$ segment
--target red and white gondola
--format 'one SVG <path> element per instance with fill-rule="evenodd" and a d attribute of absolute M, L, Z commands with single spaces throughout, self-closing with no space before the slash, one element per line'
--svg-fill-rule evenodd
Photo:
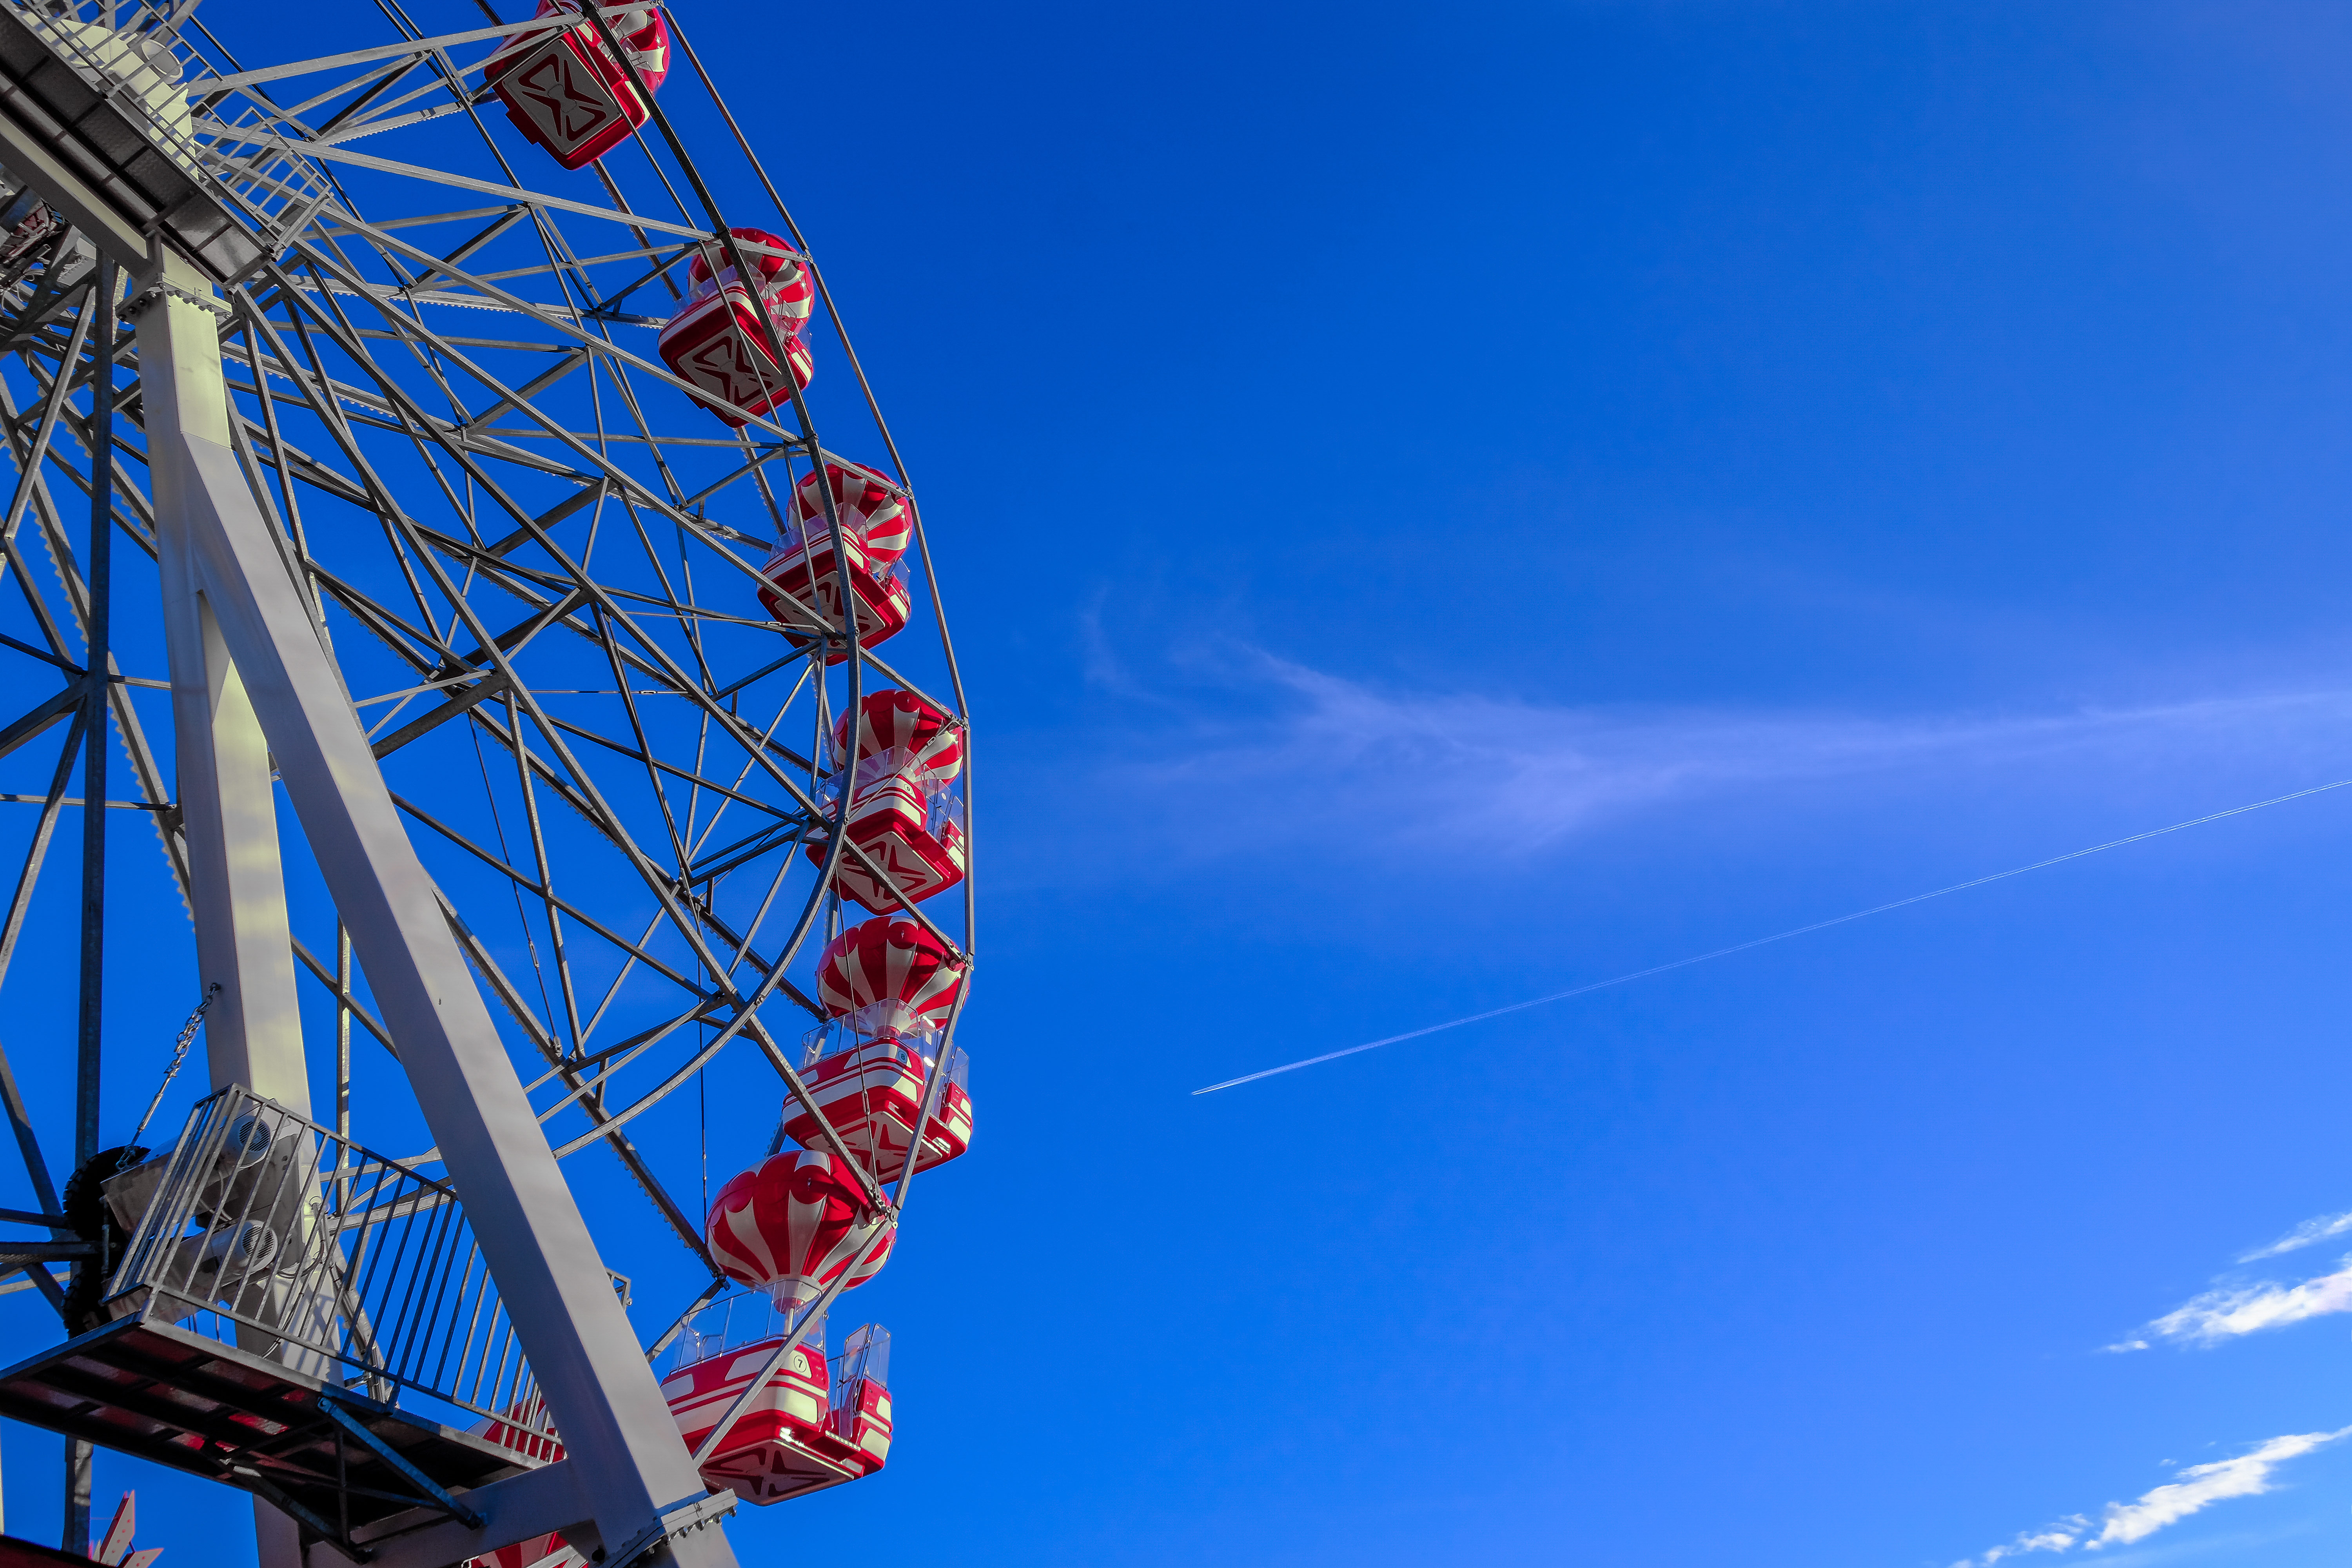
<path fill-rule="evenodd" d="M 963 879 L 966 864 L 960 802 L 950 790 L 963 765 L 962 724 L 912 692 L 893 689 L 869 694 L 859 706 L 856 755 L 850 755 L 847 714 L 835 726 L 830 758 L 836 781 L 847 781 L 849 791 L 847 837 L 866 852 L 885 875 L 877 876 L 856 858 L 845 854 L 835 870 L 835 884 L 845 895 L 875 914 L 887 915 L 952 888 Z M 810 861 L 822 865 L 825 846 L 820 839 L 805 847 Z"/>
<path fill-rule="evenodd" d="M 877 1347 L 887 1356 L 887 1333 L 868 1325 L 853 1334 L 842 1355 L 842 1384 L 833 1387 L 820 1329 L 776 1361 L 785 1340 L 776 1335 L 725 1349 L 681 1365 L 661 1384 L 686 1446 L 697 1452 L 772 1361 L 774 1368 L 699 1470 L 708 1486 L 730 1488 L 748 1501 L 762 1505 L 873 1473 L 886 1464 L 891 1437 L 891 1403 Z"/>
<path fill-rule="evenodd" d="M 813 376 L 813 358 L 799 334 L 809 319 L 814 297 L 814 279 L 797 250 L 784 238 L 756 227 L 729 229 L 757 278 L 747 285 L 722 250 L 716 258 L 698 253 L 689 266 L 688 300 L 659 333 L 656 351 L 675 374 L 697 390 L 696 401 L 733 427 L 790 404 L 793 389 L 805 389 Z M 771 328 L 790 368 L 790 384 L 771 343 Z"/>
<path fill-rule="evenodd" d="M 825 462 L 823 479 L 815 471 L 802 478 L 786 500 L 783 532 L 762 566 L 761 601 L 795 646 L 804 647 L 815 638 L 809 617 L 826 628 L 838 628 L 842 620 L 842 578 L 846 575 L 861 647 L 878 645 L 906 627 L 913 607 L 899 563 L 913 536 L 911 516 L 905 494 L 874 470 L 835 458 Z M 844 570 L 838 569 L 824 499 L 829 484 L 842 536 Z M 826 663 L 838 664 L 847 657 L 845 648 L 829 651 Z M 785 607 L 786 595 L 800 608 L 798 615 Z"/>
<path fill-rule="evenodd" d="M 592 22 L 583 19 L 578 26 L 511 38 L 488 62 L 484 78 L 522 134 L 549 152 L 563 168 L 579 169 L 604 157 L 648 118 L 648 109 L 629 72 L 614 56 Z M 612 30 L 647 92 L 657 91 L 668 70 L 668 30 L 659 8 L 648 6 L 611 18 Z M 582 11 L 577 0 L 539 0 L 534 21 Z"/>
<path fill-rule="evenodd" d="M 860 1184 L 835 1153 L 813 1149 L 785 1150 L 731 1179 L 716 1195 L 705 1226 L 712 1259 L 728 1278 L 767 1291 L 780 1310 L 805 1304 L 838 1278 L 847 1275 L 846 1289 L 866 1283 L 885 1265 L 895 1238 L 895 1223 L 885 1222 L 877 1231 Z"/>
<path fill-rule="evenodd" d="M 802 1068 L 803 1079 L 824 1119 L 832 1124 L 846 1147 L 884 1183 L 899 1177 L 937 1049 L 930 1042 L 885 1036 L 818 1056 Z M 967 1058 L 960 1047 L 948 1051 L 947 1080 L 927 1124 L 916 1166 L 922 1171 L 961 1156 L 968 1149 L 972 1131 L 972 1108 L 967 1082 Z M 784 1128 L 787 1137 L 808 1144 L 822 1142 L 816 1114 L 793 1102 Z"/>
<path fill-rule="evenodd" d="M 730 1487 L 747 1501 L 763 1505 L 856 1478 L 860 1472 L 841 1454 L 826 1453 L 830 1415 L 826 1360 L 820 1346 L 804 1342 L 793 1346 L 699 1469 L 707 1485 Z M 688 1452 L 697 1452 L 785 1342 L 777 1337 L 751 1342 L 680 1368 L 663 1382 L 663 1391 Z"/>
<path fill-rule="evenodd" d="M 685 1443 L 698 1453 L 747 1392 L 751 1399 L 703 1459 L 700 1471 L 709 1485 L 732 1488 L 750 1501 L 766 1503 L 869 1473 L 887 1456 L 889 1410 L 878 1363 L 871 1386 L 844 1387 L 845 1419 L 835 1420 L 820 1324 L 778 1359 L 787 1342 L 781 1334 L 698 1358 L 674 1372 L 662 1386 Z M 895 1221 L 876 1227 L 858 1183 L 835 1153 L 804 1149 L 778 1153 L 726 1184 L 714 1202 L 705 1229 L 713 1259 L 730 1279 L 764 1290 L 788 1319 L 837 1279 L 855 1289 L 880 1271 L 895 1238 Z M 761 1370 L 773 1360 L 776 1368 L 754 1393 Z"/>
<path fill-rule="evenodd" d="M 910 921 L 869 920 L 841 933 L 822 953 L 817 966 L 818 1003 L 837 1026 L 818 1037 L 817 1052 L 801 1069 L 817 1110 L 787 1100 L 784 1135 L 809 1148 L 827 1147 L 817 1118 L 820 1113 L 856 1158 L 883 1182 L 901 1175 L 929 1076 L 938 1065 L 940 1033 L 962 990 L 965 967 L 943 943 Z M 918 1171 L 957 1158 L 968 1149 L 973 1128 L 965 1053 L 947 1052 L 946 1077 L 915 1155 Z"/>

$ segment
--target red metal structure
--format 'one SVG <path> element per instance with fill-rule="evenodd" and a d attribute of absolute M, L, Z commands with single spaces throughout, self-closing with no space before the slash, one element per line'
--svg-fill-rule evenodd
<path fill-rule="evenodd" d="M 697 1333 L 662 1386 L 707 1483 L 763 1504 L 874 1472 L 887 1460 L 892 1432 L 886 1331 L 870 1325 L 849 1336 L 836 1367 L 826 1357 L 822 1307 L 879 1272 L 896 1239 L 896 1222 L 866 1203 L 866 1181 L 903 1181 L 912 1148 L 916 1171 L 958 1157 L 971 1142 L 971 1107 L 961 1050 L 939 1064 L 942 1027 L 961 1000 L 966 963 L 918 923 L 877 918 L 841 932 L 818 958 L 818 998 L 835 1023 L 816 1035 L 806 1067 L 809 1102 L 787 1105 L 782 1134 L 803 1146 L 778 1153 L 727 1183 L 712 1204 L 706 1234 L 712 1256 L 730 1279 L 768 1293 L 774 1313 L 753 1337 L 729 1334 L 740 1298 L 718 1331 Z M 946 715 L 904 693 L 878 693 L 860 707 L 856 754 L 906 771 L 953 772 L 961 744 Z M 835 733 L 836 761 L 851 760 L 847 720 Z"/>
<path fill-rule="evenodd" d="M 785 626 L 787 637 L 805 646 L 807 616 L 789 613 L 782 596 L 806 603 L 830 626 L 841 622 L 844 582 L 856 610 L 860 642 L 870 646 L 894 636 L 905 626 L 913 606 L 898 564 L 912 541 L 910 508 L 904 491 L 870 468 L 835 458 L 825 464 L 822 479 L 814 470 L 795 486 L 786 503 L 783 528 L 761 571 L 769 585 L 761 595 L 771 616 Z M 845 558 L 836 564 L 833 544 L 834 521 L 841 531 Z"/>
<path fill-rule="evenodd" d="M 748 284 L 732 264 L 715 268 L 699 254 L 689 266 L 688 300 L 662 331 L 657 350 L 673 371 L 699 391 L 696 400 L 733 428 L 790 405 L 794 392 L 808 387 L 814 373 L 814 360 L 799 334 L 810 317 L 814 290 L 810 273 L 789 241 L 760 228 L 737 228 L 730 231 L 754 275 Z M 780 343 L 791 369 L 791 387 L 775 355 Z"/>
<path fill-rule="evenodd" d="M 961 728 L 950 715 L 909 691 L 887 690 L 867 696 L 859 707 L 856 756 L 850 756 L 847 716 L 836 725 L 832 741 L 833 795 L 847 792 L 850 839 L 865 850 L 877 869 L 852 860 L 836 868 L 836 881 L 843 894 L 873 913 L 887 915 L 949 889 L 963 879 L 966 865 L 961 799 L 953 789 L 963 757 Z M 809 846 L 811 859 L 820 859 L 820 847 Z"/>
<path fill-rule="evenodd" d="M 925 1169 L 962 1154 L 970 1144 L 973 1121 L 966 1058 L 961 1048 L 948 1048 L 942 1082 L 934 1089 L 930 1080 L 939 1064 L 941 1029 L 961 997 L 965 967 L 928 932 L 908 921 L 877 918 L 845 931 L 826 947 L 818 963 L 818 1001 L 834 1023 L 813 1035 L 803 1067 L 814 1105 L 787 1107 L 784 1135 L 813 1150 L 837 1140 L 880 1181 L 900 1177 L 919 1121 L 924 1129 L 915 1169 Z"/>
<path fill-rule="evenodd" d="M 486 68 L 485 78 L 522 134 L 546 150 L 565 169 L 580 169 L 604 157 L 646 121 L 649 110 L 630 76 L 590 24 L 583 24 L 552 35 L 530 35 L 512 39 Z M 667 73 L 668 30 L 658 7 L 647 7 L 616 17 L 614 29 L 628 61 L 648 92 L 657 89 Z M 540 0 L 535 19 L 581 12 L 577 0 Z"/>
<path fill-rule="evenodd" d="M 849 1289 L 870 1279 L 886 1263 L 895 1235 L 895 1226 L 880 1219 L 866 1205 L 860 1187 L 837 1155 L 804 1148 L 778 1154 L 728 1182 L 713 1201 L 707 1231 L 712 1255 L 729 1279 L 767 1290 L 778 1306 L 791 1308 L 812 1301 L 836 1279 Z"/>
<path fill-rule="evenodd" d="M 891 1404 L 887 1384 L 887 1333 L 869 1326 L 854 1332 L 841 1354 L 842 1381 L 833 1384 L 821 1328 L 790 1347 L 779 1337 L 730 1346 L 682 1366 L 663 1383 L 686 1445 L 698 1451 L 739 1402 L 746 1407 L 702 1464 L 707 1484 L 730 1488 L 749 1501 L 765 1504 L 874 1473 L 887 1462 L 891 1433 Z M 751 1392 L 764 1367 L 772 1369 L 756 1394 Z"/>

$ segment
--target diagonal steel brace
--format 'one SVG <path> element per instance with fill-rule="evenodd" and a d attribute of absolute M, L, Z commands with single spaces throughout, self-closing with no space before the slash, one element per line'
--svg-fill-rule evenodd
<path fill-rule="evenodd" d="M 377 1455 L 418 1489 L 420 1500 L 447 1514 L 470 1529 L 479 1530 L 486 1521 L 478 1512 L 454 1498 L 447 1490 L 423 1474 L 413 1463 L 331 1398 L 320 1397 L 317 1407 L 345 1432 Z"/>

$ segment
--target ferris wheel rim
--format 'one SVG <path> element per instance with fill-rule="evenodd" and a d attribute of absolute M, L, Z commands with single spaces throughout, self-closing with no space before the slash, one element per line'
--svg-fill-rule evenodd
<path fill-rule="evenodd" d="M 840 326 L 839 312 L 834 302 L 831 289 L 822 269 L 810 259 L 807 263 L 812 277 L 835 326 L 845 353 L 853 364 L 861 393 L 866 400 L 889 455 L 890 465 L 897 477 L 897 481 L 908 493 L 917 554 L 924 568 L 923 573 L 936 627 L 940 637 L 943 654 L 948 665 L 948 689 L 953 693 L 950 702 L 951 710 L 961 714 L 968 710 L 959 661 L 955 658 L 952 641 L 949 636 L 937 574 L 932 568 L 928 530 L 925 526 L 919 501 L 915 500 L 897 443 L 883 423 L 862 365 L 856 363 L 855 351 L 849 348 L 846 331 Z M 814 460 L 821 464 L 835 455 L 815 441 L 813 426 L 806 429 L 804 436 L 797 445 L 791 433 L 772 423 L 768 427 L 776 437 L 773 449 L 750 458 L 741 468 L 723 479 L 710 489 L 714 491 L 773 461 L 775 458 L 782 457 L 789 465 L 796 449 L 815 454 Z M 896 679 L 902 688 L 919 691 L 920 688 L 867 650 L 860 648 L 855 617 L 848 617 L 843 628 L 844 639 L 850 648 L 849 666 L 850 679 L 856 682 L 869 668 L 887 679 Z M 665 499 L 650 489 L 640 487 L 637 498 L 650 510 L 669 517 L 670 521 L 690 529 L 707 528 L 707 519 L 676 515 Z M 724 559 L 739 573 L 753 580 L 758 580 L 758 569 L 750 563 L 732 555 L 726 548 L 728 534 L 712 532 L 705 535 L 701 542 Z M 834 864 L 843 857 L 845 837 L 839 823 L 831 836 L 834 842 L 828 848 L 827 858 L 812 900 L 822 894 Z M 961 942 L 955 944 L 960 952 L 968 957 L 971 951 L 972 876 L 968 870 L 964 878 L 965 936 Z M 785 957 L 779 959 L 773 966 L 774 973 L 781 974 L 791 955 L 806 940 L 810 921 L 804 914 L 793 941 L 788 946 Z M 477 303 L 457 299 L 425 299 L 417 297 L 412 292 L 409 297 L 399 301 L 414 309 L 426 304 L 456 306 L 474 304 L 474 308 L 485 308 Z M 945 935 L 926 912 L 912 903 L 906 903 L 899 912 L 933 931 L 946 940 Z M 681 28 L 678 35 L 682 49 L 707 84 L 709 79 L 698 58 L 695 55 Z M 259 309 L 251 309 L 244 314 L 245 329 L 249 342 L 257 322 L 267 319 Z M 335 205 L 322 204 L 313 216 L 320 213 L 356 219 L 357 215 Z M 797 225 L 783 207 L 780 199 L 775 204 L 781 217 L 796 240 L 801 237 Z M 730 127 L 740 139 L 740 129 L 735 123 L 731 110 L 725 110 L 724 102 L 713 85 L 710 89 L 713 100 L 719 103 Z M 611 606 L 613 619 L 622 625 L 630 625 L 630 617 L 617 606 Z M 625 1114 L 632 1117 L 652 1102 L 649 1098 L 627 1108 Z M 394 302 L 373 290 L 367 296 L 373 304 L 382 306 Z M 519 695 L 535 695 L 530 684 L 519 680 L 515 684 Z M 332 265 L 328 259 L 314 253 L 310 257 L 314 265 L 321 268 Z M 567 1152 L 602 1135 L 591 1134 L 566 1145 Z M 493 31 L 507 35 L 517 30 L 516 26 L 503 25 L 499 29 L 484 30 L 486 36 Z M 690 156 L 682 145 L 673 149 L 682 161 L 690 161 Z M 252 356 L 253 366 L 257 375 L 263 373 L 259 354 Z M 640 367 L 651 374 L 658 375 L 663 373 L 640 360 Z M 793 398 L 796 412 L 805 416 L 805 408 L 799 406 L 800 402 L 796 391 Z M 552 732 L 554 725 L 544 726 L 551 744 L 558 744 Z M 772 197 L 773 192 L 763 169 L 760 171 L 762 184 L 768 184 Z M 276 273 L 282 285 L 292 281 L 280 270 Z M 745 678 L 746 681 L 758 679 L 768 671 L 762 670 Z M 745 1024 L 744 1032 L 755 1032 L 759 1026 L 755 1024 Z M 520 185 L 509 187 L 520 194 L 530 195 Z M 776 662 L 781 665 L 793 662 L 793 655 Z M 289 295 L 300 291 L 299 288 L 289 286 L 286 290 Z M 707 500 L 709 491 L 695 498 L 698 501 Z M 317 962 L 305 952 L 305 957 L 315 969 Z M 787 776 L 779 773 L 778 783 L 785 783 Z M 812 806 L 814 802 L 804 797 L 802 804 Z M 608 11 L 618 12 L 628 7 L 608 7 Z M 609 342 L 601 352 L 614 352 Z M 394 51 L 414 46 L 392 46 Z M 928 692 L 923 692 L 927 700 L 937 700 Z M 58 382 L 62 387 L 67 378 L 60 375 Z M 808 254 L 804 245 L 801 253 L 805 258 Z M 609 322 L 614 319 L 607 315 L 603 321 Z M 950 1024 L 950 1036 L 954 1026 L 952 1017 Z M 280 477 L 285 478 L 285 470 L 280 468 Z M 612 216 L 599 212 L 598 216 Z M 857 853 L 852 846 L 849 852 Z M 962 1004 L 958 1002 L 959 1014 Z M 254 73 L 257 80 L 260 73 Z"/>

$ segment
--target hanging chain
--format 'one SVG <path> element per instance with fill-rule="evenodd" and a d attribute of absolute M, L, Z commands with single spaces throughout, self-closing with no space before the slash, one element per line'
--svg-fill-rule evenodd
<path fill-rule="evenodd" d="M 155 1093 L 129 1142 L 134 1147 L 154 1115 L 175 1076 L 184 1064 L 206 1011 L 222 992 L 222 984 L 216 982 L 211 984 L 203 999 L 183 1026 L 176 1041 L 172 1058 Z"/>

